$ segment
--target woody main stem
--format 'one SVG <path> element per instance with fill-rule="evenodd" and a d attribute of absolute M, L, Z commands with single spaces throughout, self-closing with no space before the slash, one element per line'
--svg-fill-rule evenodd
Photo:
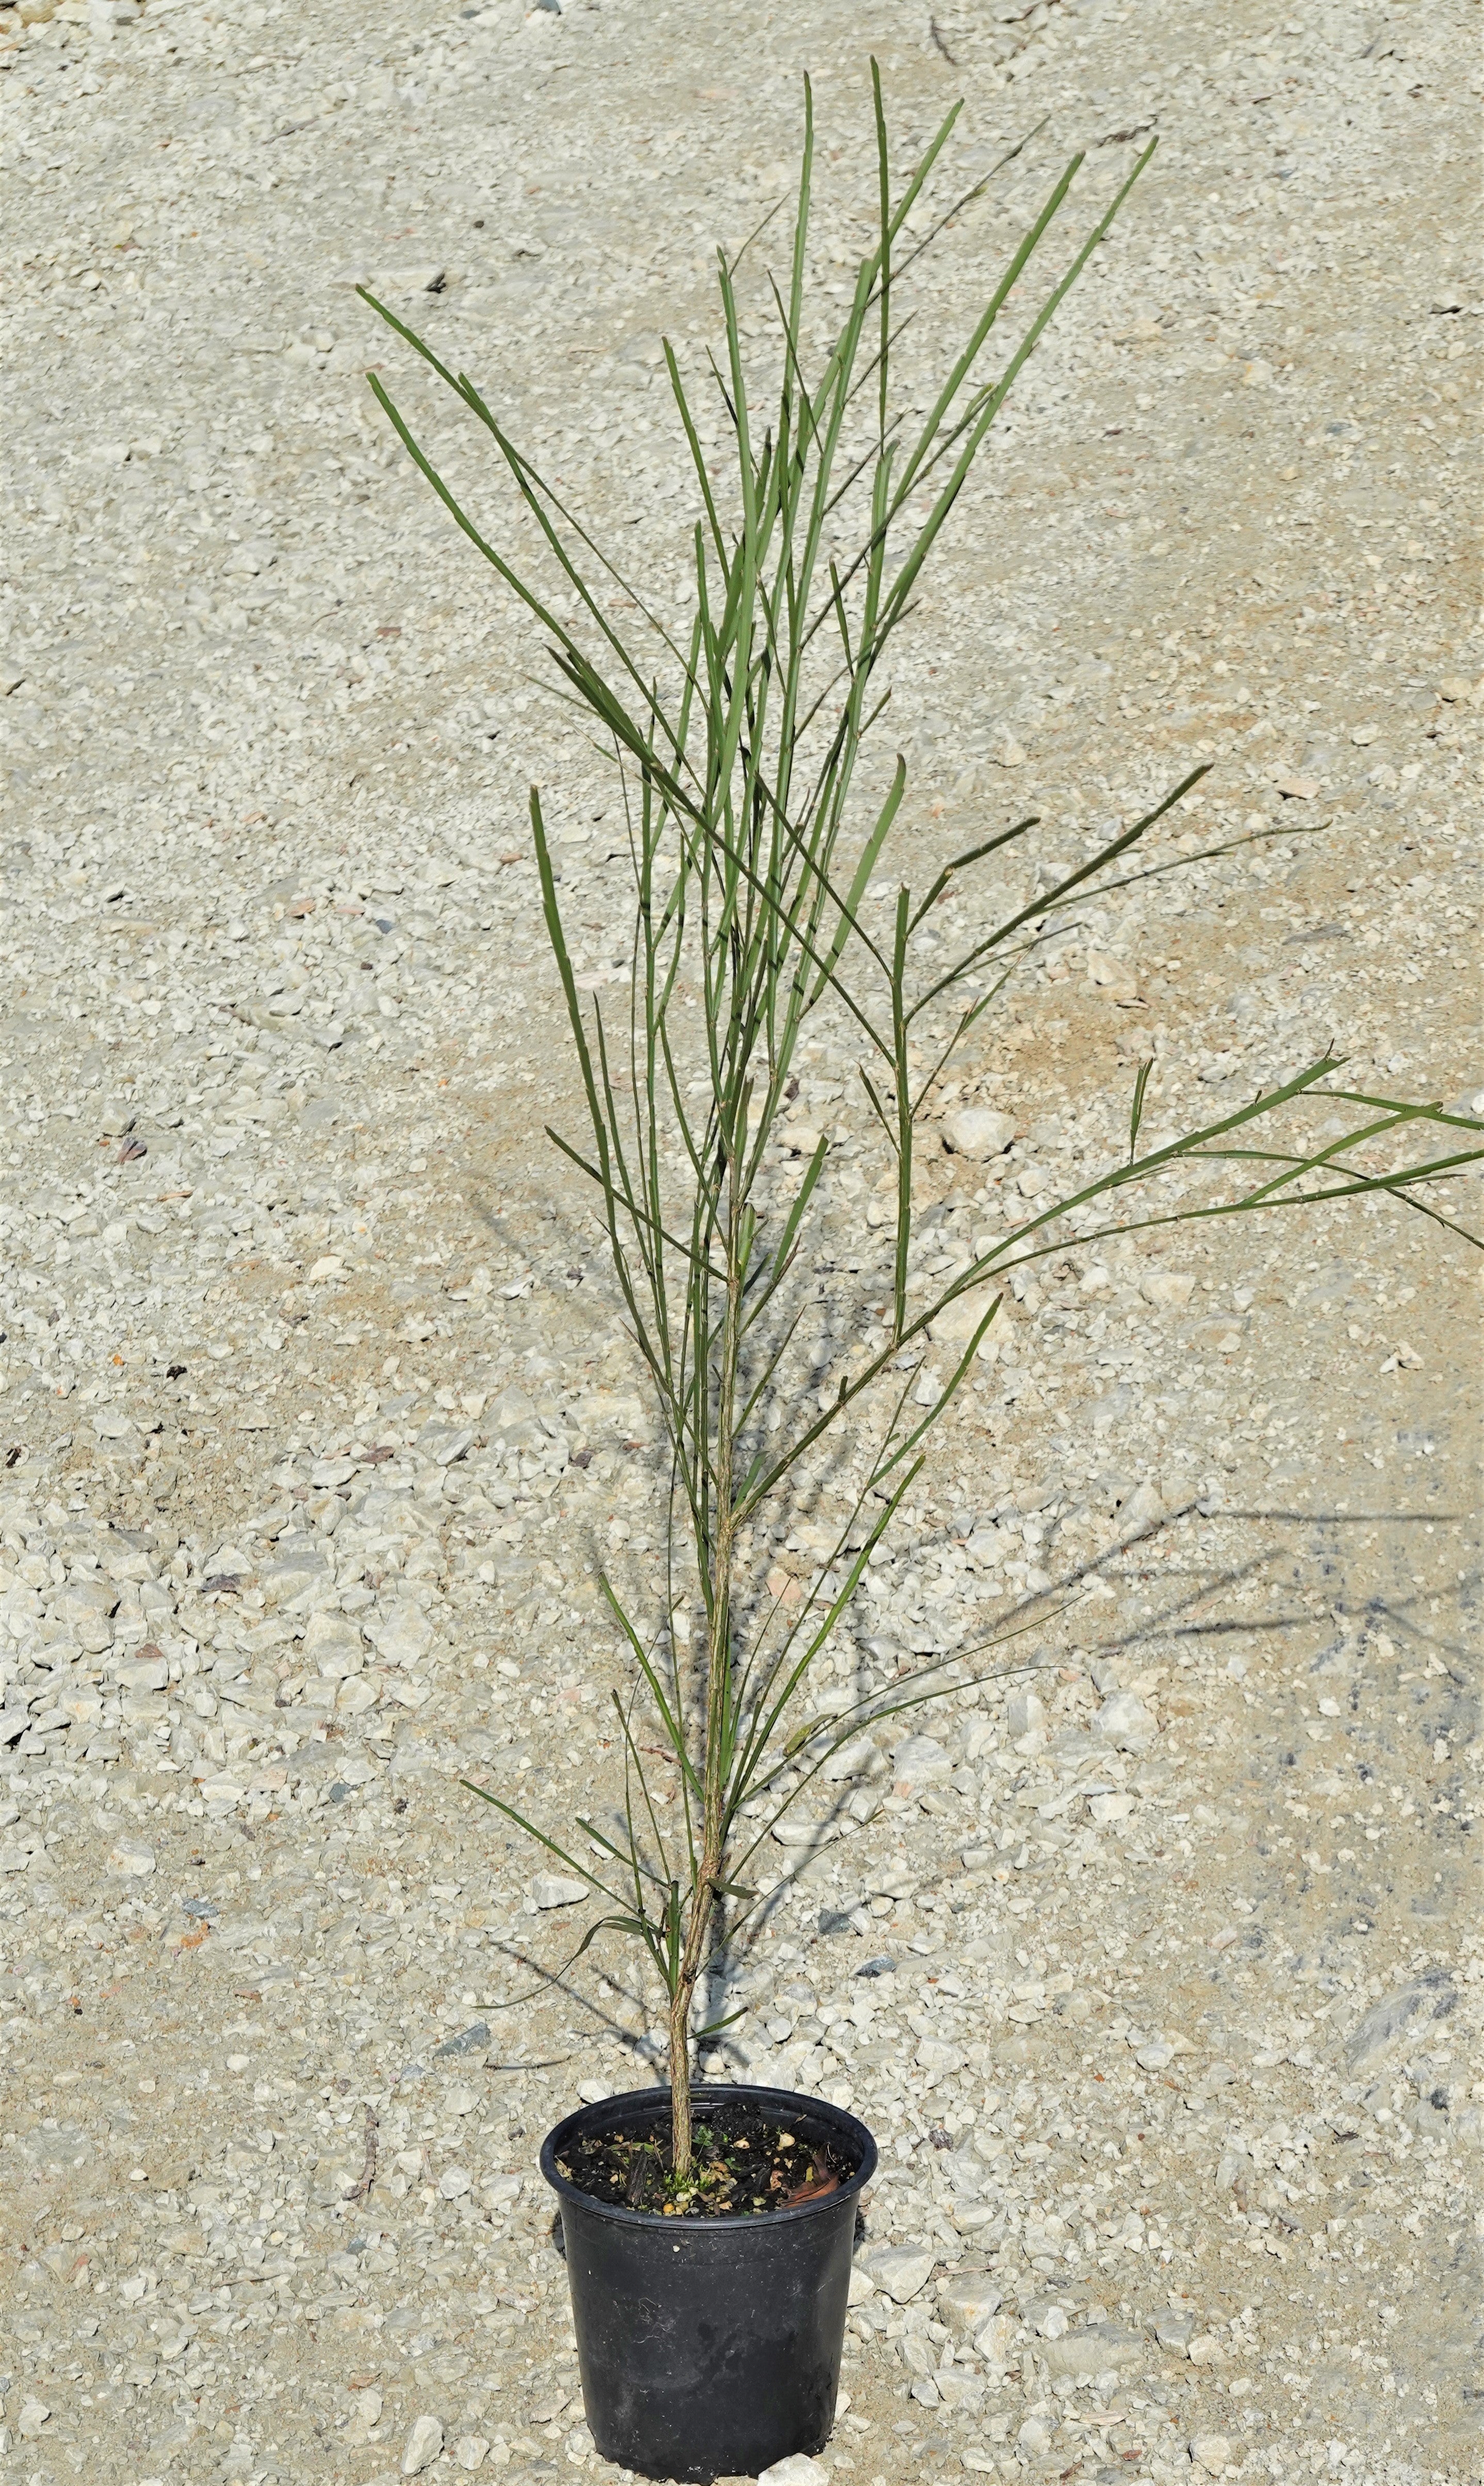
<path fill-rule="evenodd" d="M 730 1593 L 735 1530 L 733 1504 L 733 1440 L 743 1284 L 741 1243 L 743 1201 L 738 1143 L 734 1134 L 729 1145 L 725 1312 L 715 1396 L 712 1470 L 714 1535 L 711 1545 L 697 1548 L 709 1571 L 710 1589 L 706 1655 L 705 1735 L 700 1854 L 676 1980 L 671 1999 L 669 2034 L 673 2173 L 681 2179 L 690 2172 L 693 2147 L 689 2016 L 696 1983 L 710 1947 L 712 1920 L 723 1883 L 726 1833 L 726 1718 L 730 1690 Z"/>

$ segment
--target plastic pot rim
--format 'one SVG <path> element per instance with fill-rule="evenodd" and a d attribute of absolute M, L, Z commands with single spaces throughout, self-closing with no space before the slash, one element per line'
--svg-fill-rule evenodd
<path fill-rule="evenodd" d="M 803 2110 L 833 2121 L 860 2150 L 860 2164 L 835 2191 L 814 2199 L 762 2213 L 676 2218 L 602 2201 L 561 2173 L 556 2157 L 578 2130 L 601 2130 L 604 2117 L 623 2109 L 641 2108 L 663 2114 L 671 2093 L 667 2085 L 618 2093 L 574 2110 L 545 2136 L 537 2157 L 541 2175 L 558 2196 L 589 2216 L 634 2229 L 661 2231 L 677 2243 L 687 2234 L 694 2238 L 734 2230 L 756 2234 L 838 2211 L 845 2200 L 859 2196 L 875 2172 L 879 2154 L 873 2135 L 860 2119 L 827 2099 L 767 2086 L 740 2084 L 697 2084 L 692 2090 L 693 2107 L 742 2100 L 762 2113 Z"/>

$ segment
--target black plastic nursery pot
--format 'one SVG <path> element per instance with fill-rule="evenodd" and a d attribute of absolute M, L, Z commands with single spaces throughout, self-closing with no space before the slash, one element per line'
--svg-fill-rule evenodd
<path fill-rule="evenodd" d="M 587 2420 L 600 2456 L 642 2474 L 703 2485 L 718 2476 L 753 2476 L 781 2458 L 822 2449 L 834 2424 L 859 2196 L 877 2167 L 876 2143 L 864 2124 L 826 2101 L 779 2089 L 717 2085 L 693 2090 L 695 2119 L 736 2129 L 733 2117 L 783 2123 L 805 2143 L 826 2144 L 852 2168 L 838 2190 L 818 2199 L 756 2216 L 676 2218 L 603 2203 L 561 2174 L 557 2162 L 585 2138 L 662 2129 L 669 2115 L 668 2088 L 618 2094 L 571 2114 L 548 2135 L 539 2153 L 542 2175 L 559 2196 Z"/>

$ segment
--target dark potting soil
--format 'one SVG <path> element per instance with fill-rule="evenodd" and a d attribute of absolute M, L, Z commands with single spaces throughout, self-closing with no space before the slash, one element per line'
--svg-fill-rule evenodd
<path fill-rule="evenodd" d="M 809 2141 L 786 2126 L 739 2109 L 719 2113 L 713 2109 L 694 2128 L 692 2167 L 682 2183 L 674 2178 L 668 2111 L 656 2114 L 652 2129 L 583 2136 L 557 2161 L 560 2172 L 582 2191 L 601 2202 L 674 2217 L 761 2216 L 833 2194 L 854 2170 L 854 2162 L 831 2143 Z"/>

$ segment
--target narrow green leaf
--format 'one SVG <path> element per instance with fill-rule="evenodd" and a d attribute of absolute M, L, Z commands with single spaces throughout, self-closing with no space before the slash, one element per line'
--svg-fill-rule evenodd
<path fill-rule="evenodd" d="M 616 1896 L 584 1864 L 502 1799 L 470 1781 L 460 1780 L 464 1787 L 500 1811 L 532 1839 L 560 1860 L 600 1895 L 612 1899 Z"/>
<path fill-rule="evenodd" d="M 1152 1057 L 1141 1063 L 1138 1072 L 1131 1109 L 1128 1155 L 1131 1164 L 1134 1160 L 1141 1119 L 1145 1090 L 1149 1076 L 1154 1066 L 1154 1061 Z"/>
<path fill-rule="evenodd" d="M 879 350 L 878 438 L 883 447 L 886 440 L 890 346 L 891 248 L 893 236 L 887 136 L 879 64 L 873 55 L 870 66 L 877 146 L 880 230 L 879 265 L 880 345 Z"/>
<path fill-rule="evenodd" d="M 727 2028 L 734 2025 L 748 2015 L 745 2007 L 709 2023 L 692 2031 L 695 2042 L 702 2042 L 718 2034 Z"/>
<path fill-rule="evenodd" d="M 880 954 L 858 922 L 859 907 L 899 809 L 906 786 L 906 762 L 898 753 L 892 787 L 863 849 L 846 897 L 840 904 L 835 933 L 811 999 L 811 1008 L 837 968 L 850 933 L 855 932 L 863 938 L 873 955 L 880 959 Z"/>
<path fill-rule="evenodd" d="M 956 874 L 1039 825 L 1041 815 L 1029 815 L 1006 830 L 1000 832 L 951 860 L 941 871 L 912 918 L 908 932 L 915 931 L 925 919 Z"/>

